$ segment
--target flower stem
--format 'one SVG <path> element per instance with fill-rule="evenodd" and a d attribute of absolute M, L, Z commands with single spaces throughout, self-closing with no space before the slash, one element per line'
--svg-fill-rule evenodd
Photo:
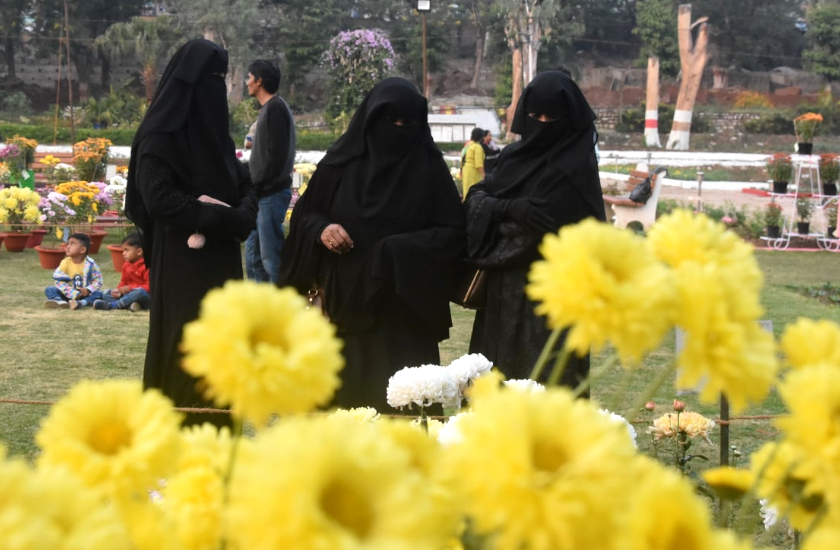
<path fill-rule="evenodd" d="M 541 374 L 561 333 L 561 329 L 555 328 L 547 340 L 534 366 L 529 378 L 532 380 L 537 381 Z"/>
<path fill-rule="evenodd" d="M 591 387 L 592 384 L 597 380 L 601 378 L 601 376 L 617 364 L 619 359 L 617 353 L 614 352 L 597 370 L 591 370 L 585 379 L 579 383 L 579 384 L 574 390 L 574 396 L 578 397 Z"/>
<path fill-rule="evenodd" d="M 571 351 L 565 343 L 559 352 L 547 382 L 547 386 L 553 386 L 558 384 L 563 374 L 568 363 L 568 360 L 571 354 Z"/>
<path fill-rule="evenodd" d="M 648 386 L 637 398 L 630 408 L 626 410 L 623 416 L 629 421 L 633 420 L 637 412 L 646 402 L 650 400 L 659 388 L 665 381 L 675 370 L 676 364 L 672 362 L 655 377 Z"/>

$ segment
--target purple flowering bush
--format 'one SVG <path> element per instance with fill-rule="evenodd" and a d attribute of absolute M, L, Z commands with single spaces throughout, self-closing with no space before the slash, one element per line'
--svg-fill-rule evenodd
<path fill-rule="evenodd" d="M 339 125 L 342 120 L 348 120 L 359 105 L 368 91 L 377 83 L 393 71 L 395 64 L 395 54 L 389 39 L 383 31 L 376 29 L 341 32 L 330 41 L 330 45 L 323 58 L 323 65 L 328 69 L 330 76 L 330 94 L 325 116 L 333 126 Z"/>

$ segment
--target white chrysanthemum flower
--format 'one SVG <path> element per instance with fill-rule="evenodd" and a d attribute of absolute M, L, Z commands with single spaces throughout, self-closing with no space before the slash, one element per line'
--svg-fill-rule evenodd
<path fill-rule="evenodd" d="M 440 403 L 447 407 L 458 407 L 460 403 L 460 394 L 457 380 L 450 374 L 447 368 L 436 365 L 423 365 L 418 367 L 406 367 L 397 372 L 390 378 L 387 390 L 387 400 L 389 405 L 395 408 L 410 407 L 412 403 L 425 407 L 435 403 Z"/>
<path fill-rule="evenodd" d="M 760 515 L 764 524 L 765 530 L 768 530 L 776 524 L 778 520 L 778 510 L 768 504 L 768 499 L 760 499 Z"/>
<path fill-rule="evenodd" d="M 545 388 L 543 385 L 533 380 L 527 379 L 513 379 L 504 381 L 504 385 L 511 389 L 526 392 L 544 392 Z"/>
<path fill-rule="evenodd" d="M 636 441 L 637 437 L 637 433 L 633 426 L 622 416 L 618 414 L 612 412 L 606 409 L 599 409 L 599 412 L 608 417 L 616 424 L 620 424 L 625 426 L 632 441 L 634 447 L 637 448 L 637 444 Z"/>
<path fill-rule="evenodd" d="M 472 414 L 471 412 L 464 412 L 451 417 L 448 420 L 439 431 L 437 437 L 439 444 L 446 446 L 461 443 L 462 441 L 462 436 L 458 428 L 458 423 L 466 416 Z"/>
<path fill-rule="evenodd" d="M 465 389 L 471 380 L 488 372 L 492 369 L 493 363 L 480 353 L 474 354 L 467 354 L 453 361 L 447 368 L 457 380 L 462 391 Z"/>

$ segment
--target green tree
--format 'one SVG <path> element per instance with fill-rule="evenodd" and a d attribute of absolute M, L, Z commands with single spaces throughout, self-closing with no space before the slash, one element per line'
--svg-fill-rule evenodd
<path fill-rule="evenodd" d="M 692 12 L 696 17 L 709 16 L 710 50 L 713 64 L 723 67 L 737 66 L 750 70 L 769 70 L 780 65 L 797 66 L 805 43 L 802 33 L 796 30 L 795 22 L 802 12 L 800 0 L 741 0 L 736 3 L 729 0 L 692 0 Z"/>
<path fill-rule="evenodd" d="M 145 88 L 146 102 L 150 103 L 158 81 L 160 65 L 166 62 L 180 43 L 181 30 L 171 16 L 161 16 L 153 18 L 135 17 L 127 22 L 114 24 L 102 35 L 95 42 L 112 57 L 127 59 L 136 59 L 142 63 L 141 78 Z"/>
<path fill-rule="evenodd" d="M 110 59 L 95 43 L 95 38 L 103 34 L 112 23 L 126 21 L 140 13 L 145 0 L 66 0 L 70 26 L 70 51 L 71 61 L 76 68 L 80 93 L 80 100 L 86 100 L 93 65 L 98 62 L 102 68 L 102 80 L 100 84 L 107 90 L 109 86 Z M 64 35 L 65 0 L 39 0 L 32 2 L 32 35 L 39 38 L 36 43 L 42 55 L 55 57 L 57 40 Z"/>
<path fill-rule="evenodd" d="M 840 5 L 832 3 L 828 4 L 822 3 L 814 9 L 809 14 L 809 29 L 805 35 L 808 42 L 808 47 L 803 53 L 803 59 L 806 65 L 811 71 L 824 76 L 831 81 L 840 80 Z"/>
<path fill-rule="evenodd" d="M 4 0 L 0 10 L 0 44 L 2 47 L 7 73 L 7 77 L 11 80 L 16 79 L 16 73 L 15 54 L 18 48 L 22 43 L 21 37 L 24 19 L 28 14 L 30 1 L 26 0 Z"/>
<path fill-rule="evenodd" d="M 636 21 L 635 8 L 636 4 L 635 0 L 582 0 L 583 19 L 585 30 L 579 41 L 579 47 L 594 54 L 603 54 L 622 57 L 627 56 L 628 44 L 636 41 L 633 36 Z"/>
<path fill-rule="evenodd" d="M 642 66 L 646 66 L 649 55 L 658 56 L 660 61 L 660 70 L 663 75 L 676 76 L 680 70 L 680 63 L 677 27 L 677 16 L 674 0 L 642 0 L 636 3 L 636 18 L 637 26 L 632 32 L 641 39 L 641 49 L 638 63 Z"/>
<path fill-rule="evenodd" d="M 230 102 L 235 105 L 242 101 L 244 94 L 244 85 L 247 74 L 247 66 L 254 56 L 253 38 L 259 26 L 259 11 L 257 3 L 252 0 L 169 0 L 180 26 L 188 30 L 190 34 L 201 36 L 219 44 L 228 51 L 229 57 L 228 79 L 229 97 Z"/>

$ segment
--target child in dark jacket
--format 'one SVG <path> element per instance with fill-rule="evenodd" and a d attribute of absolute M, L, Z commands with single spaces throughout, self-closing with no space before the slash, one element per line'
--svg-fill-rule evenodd
<path fill-rule="evenodd" d="M 94 260 L 87 255 L 90 245 L 90 238 L 85 234 L 77 233 L 69 236 L 66 251 L 66 257 L 56 269 L 53 274 L 54 284 L 45 289 L 46 300 L 44 304 L 47 309 L 75 309 L 92 305 L 95 300 L 101 298 L 102 276 L 99 268 Z"/>
<path fill-rule="evenodd" d="M 135 312 L 149 308 L 151 301 L 149 286 L 149 271 L 145 264 L 143 256 L 143 243 L 141 235 L 135 232 L 130 234 L 123 239 L 123 256 L 125 260 L 121 273 L 121 279 L 117 288 L 104 291 L 101 299 L 95 301 L 93 305 L 96 310 L 126 309 Z"/>

